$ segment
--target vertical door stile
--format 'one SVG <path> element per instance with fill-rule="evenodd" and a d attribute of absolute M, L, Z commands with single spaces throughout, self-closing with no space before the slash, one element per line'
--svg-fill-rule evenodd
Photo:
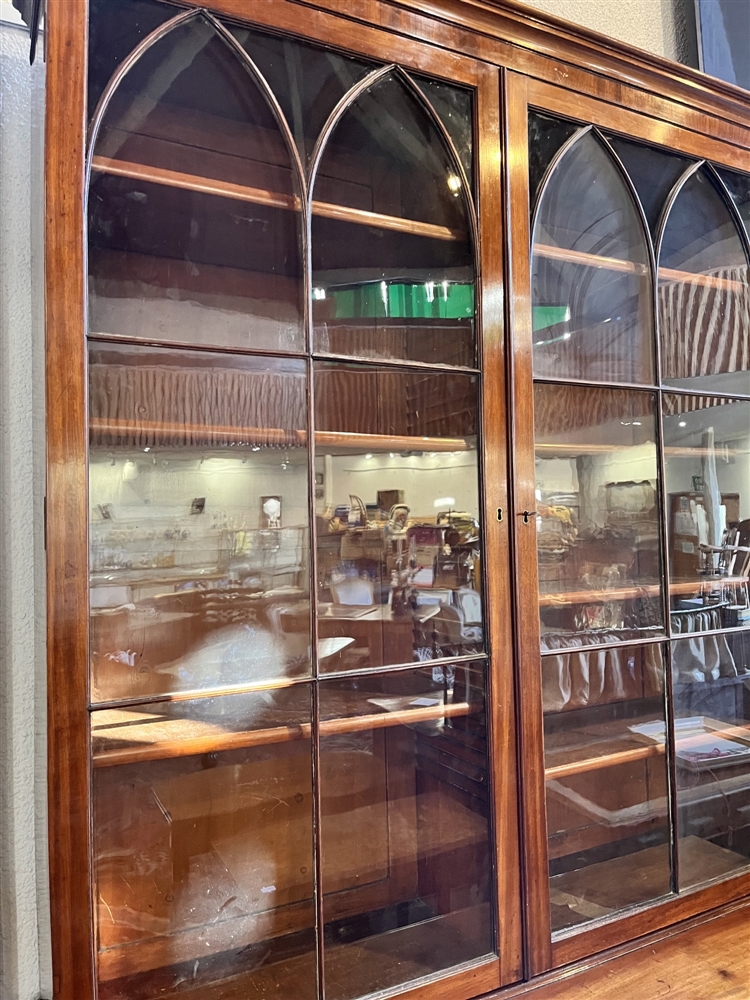
<path fill-rule="evenodd" d="M 55 997 L 94 1000 L 94 930 L 91 881 L 90 776 L 88 697 L 88 620 L 83 610 L 87 605 L 86 360 L 85 356 L 84 193 L 87 39 L 87 0 L 72 0 L 68 3 L 50 5 L 46 25 L 46 217 L 45 221 L 46 299 L 47 524 L 53 527 L 47 540 L 48 761 L 51 923 Z"/>
<path fill-rule="evenodd" d="M 481 298 L 481 358 L 483 394 L 483 466 L 486 543 L 485 587 L 490 641 L 491 755 L 493 771 L 498 929 L 501 981 L 504 985 L 519 980 L 523 975 L 517 761 L 512 631 L 511 627 L 510 524 L 508 513 L 508 439 L 506 373 L 506 346 L 504 309 L 507 298 L 504 291 L 502 223 L 505 199 L 502 187 L 502 103 L 500 71 L 488 65 L 481 74 L 478 88 L 477 117 L 479 164 L 478 197 Z"/>
<path fill-rule="evenodd" d="M 505 71 L 505 186 L 507 210 L 508 305 L 509 329 L 514 347 L 508 372 L 512 404 L 509 409 L 515 493 L 509 506 L 514 552 L 516 670 L 518 695 L 519 765 L 521 780 L 521 824 L 523 845 L 522 866 L 524 885 L 523 907 L 525 922 L 526 973 L 530 977 L 548 970 L 552 964 L 549 896 L 542 704 L 535 518 L 522 518 L 521 512 L 535 510 L 535 469 L 532 370 L 532 338 L 527 108 L 527 80 L 522 76 Z"/>

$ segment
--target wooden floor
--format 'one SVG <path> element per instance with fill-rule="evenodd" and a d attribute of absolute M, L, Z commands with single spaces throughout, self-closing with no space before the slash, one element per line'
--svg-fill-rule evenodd
<path fill-rule="evenodd" d="M 599 966 L 557 982 L 548 984 L 528 993 L 529 1000 L 660 1000 L 667 997 L 671 1000 L 750 1000 L 750 905 L 677 934 L 671 938 L 654 943 Z"/>

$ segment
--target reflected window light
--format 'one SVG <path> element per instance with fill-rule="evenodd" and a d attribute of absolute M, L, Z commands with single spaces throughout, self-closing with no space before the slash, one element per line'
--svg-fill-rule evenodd
<path fill-rule="evenodd" d="M 380 286 L 381 291 L 381 295 L 385 310 L 386 316 L 388 313 L 388 289 L 387 285 L 385 281 L 381 281 Z"/>
<path fill-rule="evenodd" d="M 312 296 L 314 300 L 326 300 L 326 292 L 325 288 L 313 288 L 312 292 Z"/>
<path fill-rule="evenodd" d="M 430 281 L 425 283 L 425 289 L 427 301 L 431 304 L 434 300 L 434 282 Z"/>

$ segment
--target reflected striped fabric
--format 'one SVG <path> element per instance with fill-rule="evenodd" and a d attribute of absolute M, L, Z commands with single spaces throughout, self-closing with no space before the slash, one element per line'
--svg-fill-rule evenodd
<path fill-rule="evenodd" d="M 747 266 L 717 269 L 709 273 L 710 277 L 718 279 L 716 286 L 684 281 L 660 281 L 658 297 L 662 350 L 662 370 L 665 377 L 672 379 L 750 370 L 750 291 Z"/>

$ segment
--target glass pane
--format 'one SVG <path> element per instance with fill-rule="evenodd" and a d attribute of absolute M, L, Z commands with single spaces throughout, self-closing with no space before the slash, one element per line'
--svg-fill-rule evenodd
<path fill-rule="evenodd" d="M 313 819 L 310 737 L 310 690 L 305 684 L 283 690 L 94 712 L 92 716 L 94 767 L 94 857 L 96 884 L 99 997 L 103 1000 L 149 1000 L 166 996 L 219 996 L 220 982 L 231 978 L 234 996 L 313 1000 L 316 996 Z"/>
<path fill-rule="evenodd" d="M 746 257 L 735 222 L 706 171 L 700 170 L 687 181 L 672 206 L 664 232 L 659 263 L 659 309 L 662 346 L 662 380 L 676 386 L 684 385 L 709 391 L 750 393 L 750 340 L 748 270 Z"/>
<path fill-rule="evenodd" d="M 661 646 L 642 645 L 595 650 L 578 650 L 542 657 L 545 723 L 545 767 L 550 867 L 551 916 L 553 932 L 611 914 L 669 893 L 671 880 L 670 835 L 665 747 L 664 668 Z"/>
<path fill-rule="evenodd" d="M 529 114 L 529 187 L 530 205 L 533 210 L 542 180 L 551 162 L 564 143 L 582 127 L 579 123 L 554 118 L 533 110 Z"/>
<path fill-rule="evenodd" d="M 303 162 L 309 163 L 316 141 L 331 112 L 352 86 L 378 65 L 359 58 L 355 59 L 332 50 L 287 37 L 276 36 L 230 24 L 230 30 L 250 56 L 266 80 L 280 104 L 294 136 Z"/>
<path fill-rule="evenodd" d="M 351 105 L 329 137 L 317 172 L 313 194 L 312 247 L 314 342 L 316 352 L 470 366 L 475 364 L 474 252 L 466 192 L 441 133 L 416 96 L 398 76 L 387 75 L 370 88 Z"/>
<path fill-rule="evenodd" d="M 750 176 L 720 167 L 718 172 L 728 189 L 745 225 L 746 231 L 750 231 Z"/>
<path fill-rule="evenodd" d="M 477 445 L 477 381 L 474 376 L 444 373 L 405 372 L 361 366 L 318 363 L 315 368 L 317 571 L 319 654 L 321 670 L 344 670 L 470 654 L 483 649 Z"/>
<path fill-rule="evenodd" d="M 740 632 L 680 639 L 671 645 L 675 712 L 677 777 L 679 888 L 683 890 L 713 879 L 734 874 L 750 865 L 750 816 L 748 808 L 748 790 L 750 786 L 750 632 Z"/>
<path fill-rule="evenodd" d="M 609 141 L 625 168 L 641 202 L 652 236 L 656 237 L 660 220 L 667 201 L 675 183 L 690 165 L 691 161 L 687 158 L 617 136 L 608 136 Z"/>
<path fill-rule="evenodd" d="M 590 132 L 580 137 L 558 162 L 541 196 L 533 231 L 532 279 L 535 375 L 651 384 L 654 379 L 652 286 L 646 233 L 632 196 L 618 168 L 599 140 Z"/>
<path fill-rule="evenodd" d="M 750 400 L 744 400 L 663 394 L 663 416 L 666 483 L 668 498 L 668 541 L 671 581 L 672 635 L 740 626 L 750 627 L 748 580 L 750 573 Z"/>
<path fill-rule="evenodd" d="M 437 80 L 412 74 L 412 78 L 425 95 L 436 113 L 440 118 L 454 145 L 467 177 L 473 186 L 473 133 L 472 92 L 467 89 Z"/>
<path fill-rule="evenodd" d="M 542 639 L 543 649 L 581 643 L 570 637 L 594 633 L 599 641 L 635 637 L 647 631 L 660 633 L 663 629 L 655 409 L 653 393 L 541 384 L 535 386 L 537 536 Z"/>
<path fill-rule="evenodd" d="M 87 108 L 90 118 L 94 114 L 99 100 L 113 74 L 141 41 L 160 25 L 180 13 L 179 9 L 158 0 L 89 0 L 88 95 Z"/>
<path fill-rule="evenodd" d="M 303 299 L 300 198 L 288 148 L 272 110 L 240 58 L 201 16 L 176 28 L 147 51 L 124 78 L 108 106 L 96 143 L 89 197 L 89 330 L 122 336 L 244 348 L 257 347 L 279 350 L 304 350 Z"/>
<path fill-rule="evenodd" d="M 322 889 L 324 894 L 325 983 L 327 1000 L 346 1000 L 403 985 L 410 981 L 492 953 L 492 870 L 489 819 L 484 663 L 452 665 L 320 684 Z"/>
<path fill-rule="evenodd" d="M 306 384 L 304 361 L 241 358 L 143 348 L 96 345 L 90 352 L 90 567 L 92 700 L 142 697 L 182 690 L 222 688 L 310 672 L 307 457 L 305 444 Z"/>

